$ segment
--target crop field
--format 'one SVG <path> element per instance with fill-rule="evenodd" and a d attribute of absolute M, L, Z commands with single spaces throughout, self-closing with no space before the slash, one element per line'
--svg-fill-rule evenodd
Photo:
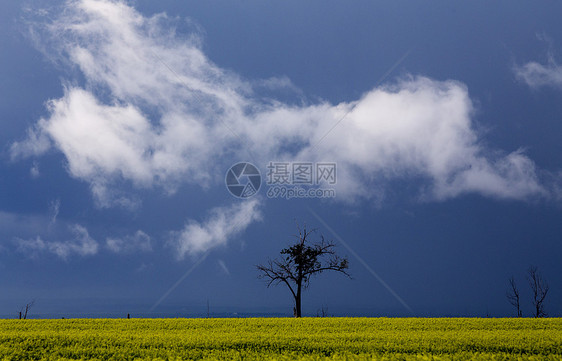
<path fill-rule="evenodd" d="M 562 319 L 499 319 L 453 318 L 449 319 L 397 318 L 254 318 L 250 319 L 77 319 L 55 320 L 0 320 L 0 360 L 70 360 L 85 359 L 108 360 L 259 360 L 263 359 L 292 360 L 465 360 L 471 359 L 494 360 L 562 360 Z"/>

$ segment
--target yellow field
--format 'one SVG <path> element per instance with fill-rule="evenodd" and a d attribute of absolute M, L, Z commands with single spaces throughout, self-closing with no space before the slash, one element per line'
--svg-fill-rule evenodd
<path fill-rule="evenodd" d="M 123 360 L 175 360 L 198 359 L 248 360 L 272 359 L 283 360 L 297 359 L 302 360 L 464 360 L 468 359 L 562 360 L 562 319 L 495 319 L 347 318 L 256 318 L 250 319 L 80 319 L 54 320 L 0 320 L 0 360 L 63 360 L 74 359 Z"/>

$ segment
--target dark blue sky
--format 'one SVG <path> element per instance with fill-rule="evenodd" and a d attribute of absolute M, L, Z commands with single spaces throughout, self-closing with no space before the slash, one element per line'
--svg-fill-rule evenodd
<path fill-rule="evenodd" d="M 0 150 L 0 314 L 10 318 L 28 301 L 36 298 L 35 315 L 194 315 L 206 313 L 207 299 L 213 312 L 292 314 L 292 301 L 286 288 L 266 288 L 253 266 L 274 256 L 293 239 L 296 221 L 335 241 L 341 254 L 349 257 L 353 280 L 327 273 L 314 280 L 304 297 L 303 313 L 311 315 L 323 306 L 335 315 L 509 316 L 515 313 L 504 296 L 511 274 L 522 290 L 524 315 L 531 315 L 530 292 L 524 273 L 530 265 L 536 265 L 551 287 L 545 308 L 550 315 L 562 315 L 560 172 L 562 168 L 562 86 L 560 4 L 522 2 L 419 3 L 412 1 L 381 2 L 291 1 L 125 2 L 87 0 L 64 2 L 7 2 L 0 5 Z M 337 164 L 336 197 L 323 199 L 272 199 L 267 196 L 266 172 L 268 162 L 333 162 Z M 223 183 L 229 166 L 246 160 L 257 165 L 264 179 L 258 195 L 244 199 L 233 198 Z"/>

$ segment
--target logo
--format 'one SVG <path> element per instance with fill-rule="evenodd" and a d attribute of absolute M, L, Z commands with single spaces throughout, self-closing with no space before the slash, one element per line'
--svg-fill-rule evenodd
<path fill-rule="evenodd" d="M 261 184 L 261 175 L 258 169 L 253 164 L 245 162 L 241 162 L 234 165 L 227 171 L 225 181 L 227 188 L 232 195 L 238 198 L 248 198 L 254 195 L 259 191 Z"/>

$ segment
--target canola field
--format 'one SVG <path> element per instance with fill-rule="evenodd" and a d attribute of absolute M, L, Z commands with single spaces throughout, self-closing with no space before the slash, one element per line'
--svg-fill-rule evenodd
<path fill-rule="evenodd" d="M 0 360 L 265 360 L 497 360 L 562 360 L 562 319 L 554 319 L 400 318 L 254 318 L 250 319 L 76 319 L 54 320 L 0 320 Z"/>

